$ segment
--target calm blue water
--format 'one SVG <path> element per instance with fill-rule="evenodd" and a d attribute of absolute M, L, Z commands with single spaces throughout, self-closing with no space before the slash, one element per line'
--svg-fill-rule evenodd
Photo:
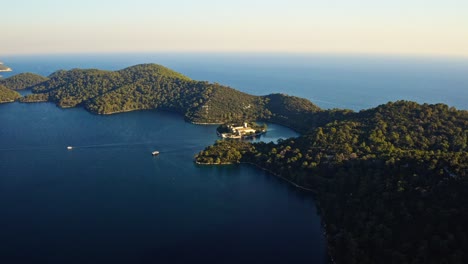
<path fill-rule="evenodd" d="M 93 115 L 82 109 L 60 109 L 51 103 L 28 104 L 13 103 L 0 105 L 0 263 L 265 263 L 269 262 L 308 263 L 326 263 L 326 248 L 319 219 L 312 198 L 278 179 L 250 166 L 197 166 L 192 162 L 194 154 L 216 140 L 215 126 L 199 126 L 186 123 L 181 116 L 170 113 L 151 111 L 134 112 L 108 116 Z M 289 129 L 271 124 L 270 130 L 263 139 L 268 141 L 297 135 Z M 161 151 L 161 156 L 153 157 L 149 154 L 156 149 Z M 68 145 L 76 146 L 72 151 L 65 150 Z"/>
<path fill-rule="evenodd" d="M 216 140 L 215 127 L 191 125 L 183 121 L 182 117 L 172 113 L 145 111 L 106 116 L 91 115 L 82 109 L 60 109 L 49 103 L 31 104 L 0 104 L 0 263 L 250 263 L 326 263 L 326 247 L 313 199 L 278 179 L 250 166 L 226 166 L 220 167 L 198 166 L 192 162 L 194 154 Z M 119 69 L 140 63 L 160 63 L 197 80 L 216 81 L 256 95 L 280 92 L 307 98 L 324 108 L 349 108 L 357 110 L 374 106 L 391 100 L 404 99 L 433 103 L 440 102 L 468 110 L 468 62 L 463 60 L 336 56 L 227 54 L 110 54 L 98 55 L 9 56 L 1 59 L 15 71 L 3 74 L 4 78 L 24 71 L 47 75 L 59 69 L 84 68 Z M 261 139 L 268 141 L 297 135 L 292 131 L 280 126 L 270 125 L 268 134 Z M 162 151 L 160 156 L 152 157 L 149 152 L 156 149 Z M 71 152 L 64 149 L 69 145 L 76 146 Z"/>
<path fill-rule="evenodd" d="M 97 68 L 115 70 L 136 64 L 152 62 L 162 64 L 197 80 L 215 81 L 252 94 L 261 95 L 278 92 L 304 97 L 324 108 L 346 108 L 357 110 L 376 106 L 380 104 L 401 99 L 416 101 L 422 103 L 444 103 L 462 109 L 468 109 L 468 59 L 419 58 L 401 57 L 300 55 L 286 54 L 281 55 L 234 54 L 107 54 L 32 56 L 10 56 L 0 58 L 16 71 L 3 74 L 5 78 L 16 73 L 27 71 L 47 75 L 58 69 L 85 68 Z"/>

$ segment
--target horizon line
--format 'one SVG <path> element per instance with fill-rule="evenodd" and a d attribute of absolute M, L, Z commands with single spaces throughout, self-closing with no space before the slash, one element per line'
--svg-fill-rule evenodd
<path fill-rule="evenodd" d="M 234 50 L 230 51 L 223 51 L 215 50 L 217 51 L 185 50 L 156 50 L 152 51 L 84 51 L 44 52 L 34 52 L 14 53 L 0 54 L 0 57 L 23 56 L 67 56 L 74 55 L 117 55 L 121 54 L 125 55 L 138 54 L 180 54 L 203 55 L 217 55 L 215 54 L 224 55 L 244 54 L 255 55 L 284 55 L 297 56 L 301 55 L 314 56 L 335 56 L 358 57 L 387 57 L 410 58 L 430 58 L 439 59 L 443 58 L 448 59 L 468 59 L 468 54 L 452 54 L 426 53 L 388 52 L 387 53 L 381 52 L 324 52 L 302 51 L 257 51 L 253 50 L 247 51 L 238 51 Z"/>

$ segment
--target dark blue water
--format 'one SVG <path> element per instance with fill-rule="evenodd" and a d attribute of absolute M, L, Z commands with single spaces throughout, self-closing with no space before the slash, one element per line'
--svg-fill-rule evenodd
<path fill-rule="evenodd" d="M 170 113 L 150 111 L 133 112 L 109 116 L 93 115 L 82 109 L 60 109 L 49 103 L 28 104 L 12 103 L 0 105 L 0 263 L 268 263 L 324 263 L 326 259 L 326 248 L 318 215 L 311 197 L 278 179 L 250 166 L 197 166 L 192 162 L 194 154 L 216 140 L 215 126 L 199 126 L 186 123 L 181 116 Z M 297 135 L 292 131 L 283 127 L 270 124 L 270 130 L 262 139 L 268 141 Z M 162 152 L 155 158 L 149 153 L 156 149 Z M 65 150 L 68 145 L 76 146 L 72 151 Z"/>
<path fill-rule="evenodd" d="M 212 126 L 199 126 L 188 124 L 177 114 L 151 111 L 134 112 L 108 116 L 91 115 L 82 109 L 60 109 L 49 103 L 31 104 L 0 104 L 0 263 L 281 263 L 325 263 L 326 247 L 312 197 L 274 177 L 249 166 L 199 167 L 192 162 L 194 154 L 217 139 Z M 357 110 L 374 106 L 391 100 L 404 99 L 430 103 L 441 102 L 463 109 L 468 109 L 468 61 L 451 59 L 294 55 L 218 54 L 125 54 L 89 55 L 18 56 L 2 57 L 5 63 L 15 70 L 11 73 L 3 73 L 4 78 L 24 71 L 47 75 L 59 69 L 84 68 L 119 69 L 140 63 L 159 63 L 174 69 L 194 79 L 213 81 L 232 86 L 246 92 L 259 95 L 278 92 L 304 97 L 325 108 L 349 108 Z M 270 125 L 268 134 L 261 139 L 268 141 L 297 135 L 292 131 L 280 126 Z M 153 157 L 149 153 L 156 149 L 161 151 L 161 156 Z M 72 151 L 65 150 L 68 145 L 76 146 Z"/>
<path fill-rule="evenodd" d="M 252 94 L 261 95 L 278 92 L 304 97 L 324 108 L 346 108 L 358 110 L 401 99 L 416 101 L 422 103 L 444 103 L 462 109 L 468 109 L 468 59 L 408 57 L 346 56 L 304 55 L 296 54 L 199 54 L 170 54 L 158 53 L 154 54 L 108 54 L 17 56 L 9 56 L 0 58 L 15 71 L 11 73 L 4 73 L 4 78 L 20 72 L 27 71 L 47 75 L 58 69 L 85 68 L 97 68 L 115 70 L 141 63 L 160 63 L 197 80 L 215 81 Z"/>

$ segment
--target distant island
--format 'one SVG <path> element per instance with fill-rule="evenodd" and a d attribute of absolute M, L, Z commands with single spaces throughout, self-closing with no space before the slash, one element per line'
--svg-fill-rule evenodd
<path fill-rule="evenodd" d="M 0 62 L 0 72 L 9 72 L 13 70 L 11 68 L 4 65 L 3 62 Z"/>
<path fill-rule="evenodd" d="M 107 114 L 146 109 L 159 109 L 180 113 L 190 122 L 197 124 L 225 124 L 218 127 L 217 132 L 221 137 L 240 137 L 263 131 L 246 124 L 236 124 L 241 120 L 257 120 L 285 125 L 301 133 L 299 137 L 267 143 L 253 143 L 241 140 L 219 140 L 196 155 L 195 162 L 199 164 L 250 164 L 267 171 L 303 190 L 313 193 L 322 218 L 330 253 L 335 263 L 468 263 L 468 191 L 468 111 L 455 109 L 444 104 L 420 104 L 408 101 L 391 102 L 358 112 L 344 109 L 322 109 L 305 99 L 283 94 L 253 96 L 219 84 L 193 80 L 158 64 L 143 64 L 116 71 L 74 69 L 67 71 L 58 71 L 47 77 L 29 74 L 14 76 L 0 81 L 6 93 L 15 89 L 31 88 L 34 93 L 18 99 L 22 102 L 52 101 L 60 107 L 82 107 L 95 114 Z"/>

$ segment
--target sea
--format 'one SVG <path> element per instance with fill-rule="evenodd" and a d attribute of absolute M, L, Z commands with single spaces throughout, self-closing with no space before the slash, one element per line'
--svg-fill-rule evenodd
<path fill-rule="evenodd" d="M 311 195 L 266 172 L 248 165 L 204 166 L 193 163 L 194 155 L 217 140 L 214 125 L 195 125 L 188 123 L 178 114 L 160 111 L 138 111 L 105 116 L 92 114 L 81 108 L 61 109 L 50 103 L 22 104 L 0 104 L 0 263 L 330 263 L 319 212 Z M 468 60 L 449 58 L 393 57 L 296 54 L 259 54 L 239 53 L 223 54 L 159 53 L 145 54 L 26 55 L 1 57 L 2 61 L 15 71 L 1 74 L 6 77 L 23 72 L 31 72 L 48 75 L 59 69 L 88 68 L 116 70 L 142 63 L 159 63 L 195 79 L 221 83 L 251 94 L 283 93 L 307 98 L 322 108 L 346 108 L 358 111 L 391 101 L 403 99 L 426 103 L 444 103 L 459 109 L 468 109 Z M 299 136 L 296 132 L 276 124 L 268 124 L 269 132 L 253 141 L 275 142 L 279 139 Z M 155 157 L 150 154 L 157 149 L 161 154 Z"/>

